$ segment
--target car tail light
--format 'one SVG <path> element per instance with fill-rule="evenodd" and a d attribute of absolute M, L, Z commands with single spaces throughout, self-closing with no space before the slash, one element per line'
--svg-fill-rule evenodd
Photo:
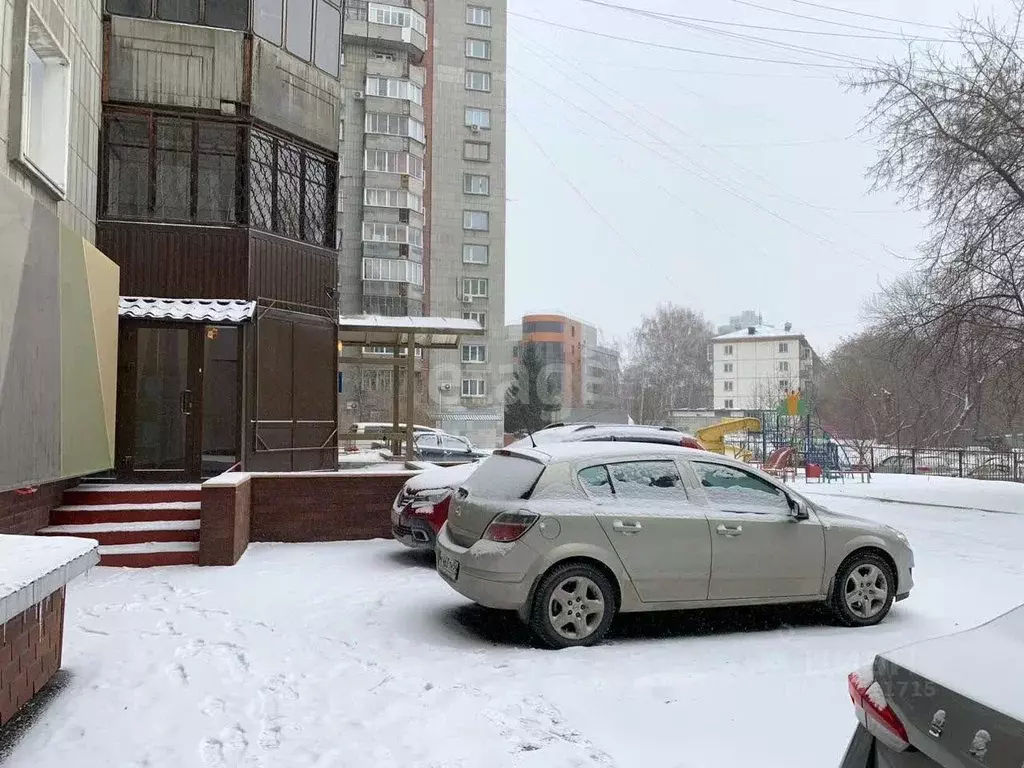
<path fill-rule="evenodd" d="M 410 514 L 422 516 L 430 516 L 442 506 L 446 512 L 451 500 L 451 491 L 436 491 L 424 494 L 418 494 L 410 503 L 408 509 Z"/>
<path fill-rule="evenodd" d="M 525 511 L 507 512 L 497 515 L 488 526 L 483 535 L 483 539 L 496 542 L 513 542 L 521 538 L 537 520 L 539 516 L 534 513 Z"/>
<path fill-rule="evenodd" d="M 685 437 L 680 441 L 680 445 L 683 447 L 699 450 L 706 450 L 704 446 L 697 440 L 693 438 Z"/>
<path fill-rule="evenodd" d="M 905 728 L 888 704 L 881 686 L 875 681 L 872 667 L 849 674 L 849 692 L 858 719 L 867 730 L 892 750 L 902 752 L 910 748 L 908 736 Z"/>

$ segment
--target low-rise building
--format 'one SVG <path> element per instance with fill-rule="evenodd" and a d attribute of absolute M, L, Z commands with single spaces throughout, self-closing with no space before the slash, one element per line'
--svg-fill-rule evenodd
<path fill-rule="evenodd" d="M 709 351 L 713 366 L 714 390 L 714 409 L 719 410 L 774 410 L 788 393 L 795 391 L 808 395 L 812 393 L 820 365 L 819 359 L 803 333 L 793 330 L 792 325 L 787 323 L 781 328 L 763 324 L 750 326 L 722 334 L 714 338 Z"/>

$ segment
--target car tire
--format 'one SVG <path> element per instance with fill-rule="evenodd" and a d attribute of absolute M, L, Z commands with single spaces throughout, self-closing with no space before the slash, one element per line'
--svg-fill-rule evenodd
<path fill-rule="evenodd" d="M 883 556 L 871 551 L 854 552 L 842 563 L 837 571 L 830 603 L 831 611 L 839 624 L 850 627 L 876 626 L 887 616 L 895 600 L 897 586 L 895 571 Z"/>
<path fill-rule="evenodd" d="M 609 578 L 597 567 L 584 563 L 568 563 L 555 567 L 542 578 L 535 591 L 528 619 L 529 626 L 539 641 L 548 648 L 559 649 L 594 645 L 602 640 L 607 633 L 618 609 L 616 592 Z M 569 611 L 570 605 L 581 610 Z"/>

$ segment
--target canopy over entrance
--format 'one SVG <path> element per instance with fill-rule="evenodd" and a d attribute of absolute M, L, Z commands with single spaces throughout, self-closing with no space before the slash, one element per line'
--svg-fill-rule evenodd
<path fill-rule="evenodd" d="M 392 349 L 394 375 L 392 379 L 393 403 L 392 445 L 394 454 L 399 454 L 399 442 L 404 440 L 406 458 L 413 458 L 414 407 L 415 403 L 415 349 L 458 349 L 464 337 L 483 336 L 484 330 L 478 321 L 473 320 L 437 317 L 397 317 L 360 315 L 339 317 L 338 334 L 339 350 L 343 351 L 345 346 L 358 347 L 361 355 L 347 359 L 341 356 L 341 362 L 361 362 L 363 347 L 387 347 Z M 399 414 L 401 402 L 399 387 L 399 372 L 404 362 L 406 370 L 405 419 L 404 432 L 400 430 Z M 381 364 L 378 356 L 373 362 Z"/>

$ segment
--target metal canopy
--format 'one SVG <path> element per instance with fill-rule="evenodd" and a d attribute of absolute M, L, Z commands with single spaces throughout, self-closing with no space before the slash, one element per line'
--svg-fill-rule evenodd
<path fill-rule="evenodd" d="M 430 317 L 397 317 L 360 315 L 339 317 L 338 339 L 342 344 L 364 347 L 407 347 L 412 339 L 415 348 L 436 349 L 455 349 L 459 347 L 463 336 L 483 336 L 484 330 L 478 321 L 452 318 Z"/>
<path fill-rule="evenodd" d="M 253 317 L 257 302 L 244 300 L 216 300 L 181 298 L 165 298 L 121 296 L 119 300 L 119 317 L 124 319 L 139 320 L 149 319 L 166 321 L 236 325 L 250 321 Z"/>

